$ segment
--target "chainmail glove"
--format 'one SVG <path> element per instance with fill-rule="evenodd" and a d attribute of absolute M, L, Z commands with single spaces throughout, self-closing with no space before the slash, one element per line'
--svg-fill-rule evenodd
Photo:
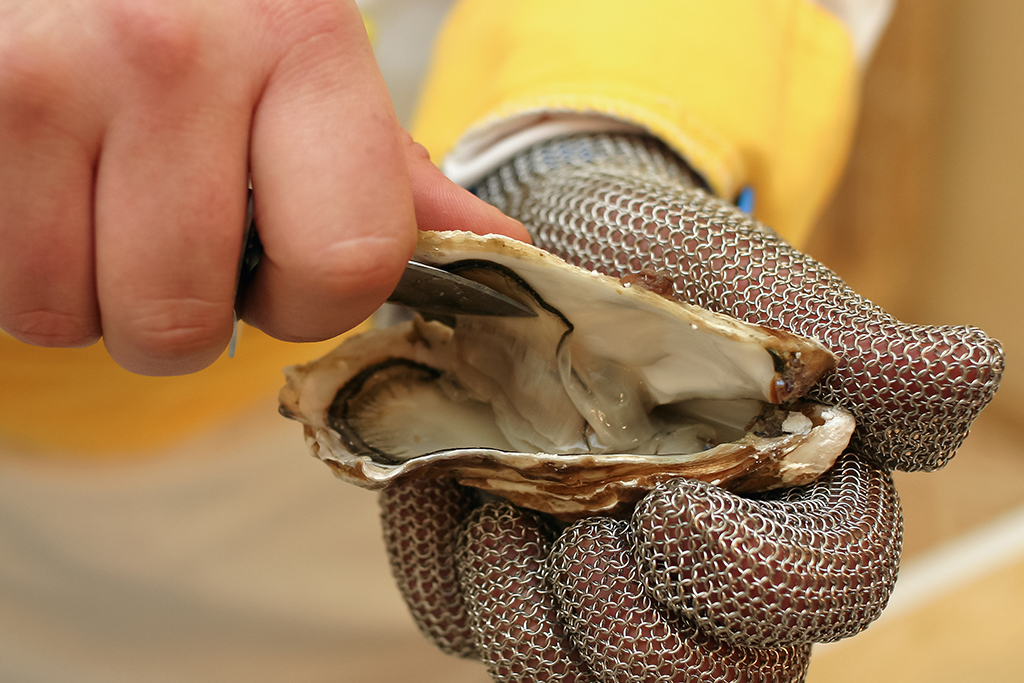
<path fill-rule="evenodd" d="M 381 494 L 383 527 L 395 577 L 422 631 L 447 653 L 481 658 L 498 681 L 800 681 L 805 676 L 811 643 L 832 641 L 859 632 L 881 613 L 895 582 L 902 538 L 901 512 L 889 469 L 933 470 L 953 456 L 975 416 L 991 399 L 1003 370 L 1001 346 L 974 328 L 907 326 L 851 291 L 838 277 L 729 204 L 710 196 L 677 156 L 655 140 L 639 136 L 588 135 L 555 140 L 524 152 L 483 181 L 476 192 L 529 227 L 536 244 L 586 268 L 620 276 L 647 268 L 671 277 L 677 297 L 735 317 L 817 338 L 839 357 L 839 365 L 814 391 L 811 398 L 848 408 L 859 422 L 849 449 L 830 472 L 813 484 L 773 495 L 743 498 L 702 482 L 679 480 L 657 488 L 638 504 L 630 520 L 586 519 L 564 529 L 547 520 L 442 480 L 395 485 Z"/>

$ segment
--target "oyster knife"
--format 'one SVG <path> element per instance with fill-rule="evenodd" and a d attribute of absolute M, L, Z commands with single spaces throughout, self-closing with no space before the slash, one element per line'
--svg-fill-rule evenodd
<path fill-rule="evenodd" d="M 434 316 L 477 315 L 512 317 L 536 317 L 536 313 L 528 307 L 509 297 L 487 286 L 436 267 L 410 260 L 399 283 L 387 301 L 410 307 L 422 313 Z M 262 247 L 253 217 L 253 197 L 250 189 L 244 238 L 245 246 L 239 265 L 238 287 L 236 291 L 234 331 L 228 349 L 229 356 L 233 356 L 238 337 L 238 322 L 245 293 L 253 278 L 262 253 Z"/>
<path fill-rule="evenodd" d="M 512 317 L 537 317 L 536 312 L 515 300 L 487 286 L 436 267 L 410 260 L 399 283 L 389 298 L 389 302 L 401 304 L 426 314 L 445 316 L 460 314 Z"/>

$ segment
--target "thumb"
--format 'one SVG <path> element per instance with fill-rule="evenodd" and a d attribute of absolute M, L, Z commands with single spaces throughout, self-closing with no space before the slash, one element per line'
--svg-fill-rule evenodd
<path fill-rule="evenodd" d="M 408 132 L 404 132 L 406 162 L 411 182 L 417 226 L 421 230 L 439 231 L 460 230 L 482 234 L 499 234 L 530 243 L 532 239 L 522 223 L 505 215 L 501 211 L 450 180 L 433 164 L 425 147 L 414 141 Z"/>

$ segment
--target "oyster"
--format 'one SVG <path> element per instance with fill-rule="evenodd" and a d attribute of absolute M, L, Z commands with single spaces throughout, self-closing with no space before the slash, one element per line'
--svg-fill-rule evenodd
<path fill-rule="evenodd" d="M 701 479 L 743 492 L 810 482 L 831 466 L 852 435 L 854 420 L 844 409 L 798 400 L 836 360 L 819 342 L 729 318 L 658 294 L 659 278 L 636 278 L 625 282 L 577 268 L 537 248 L 497 236 L 422 232 L 416 259 L 479 281 L 531 307 L 538 315 L 532 319 L 464 315 L 450 321 L 416 319 L 351 337 L 322 359 L 286 369 L 287 384 L 280 393 L 280 413 L 302 422 L 309 449 L 344 479 L 368 488 L 381 488 L 402 477 L 447 476 L 510 499 L 514 503 L 566 518 L 628 507 L 659 482 L 681 476 Z"/>

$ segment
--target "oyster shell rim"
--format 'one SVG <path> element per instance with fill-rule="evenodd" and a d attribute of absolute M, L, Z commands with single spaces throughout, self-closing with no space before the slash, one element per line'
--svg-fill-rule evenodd
<path fill-rule="evenodd" d="M 305 438 L 312 454 L 327 463 L 338 477 L 366 488 L 381 489 L 394 482 L 419 478 L 453 476 L 458 482 L 500 494 L 520 505 L 570 519 L 586 514 L 613 513 L 633 503 L 657 483 L 682 476 L 721 484 L 738 491 L 808 483 L 829 468 L 835 458 L 811 468 L 785 459 L 819 437 L 825 420 L 819 418 L 827 412 L 832 422 L 824 441 L 843 442 L 833 453 L 838 458 L 854 429 L 853 416 L 838 407 L 807 403 L 798 409 L 820 416 L 810 433 L 767 437 L 748 434 L 738 441 L 720 444 L 708 451 L 679 455 L 649 455 L 630 453 L 598 453 L 558 454 L 478 448 L 450 448 L 415 456 L 397 465 L 381 463 L 369 456 L 351 454 L 325 420 L 303 420 L 303 411 L 289 408 L 288 392 L 294 392 L 293 379 L 340 351 L 342 347 L 307 365 L 285 369 L 290 380 L 281 392 L 281 413 L 304 422 Z M 778 405 L 809 389 L 815 381 L 806 381 L 807 374 L 817 378 L 835 365 L 835 357 L 817 341 L 758 325 L 754 325 L 578 268 L 536 248 L 498 236 L 480 237 L 466 233 L 423 233 L 420 240 L 416 258 L 441 266 L 469 258 L 480 258 L 479 250 L 492 247 L 526 254 L 528 258 L 606 282 L 624 297 L 640 297 L 646 305 L 685 310 L 697 317 L 699 324 L 729 338 L 743 337 L 748 341 L 759 335 L 757 343 L 771 355 L 777 379 L 760 400 Z M 705 475 L 707 462 L 719 462 L 728 456 L 753 456 L 756 465 L 734 480 L 721 468 Z M 437 258 L 438 251 L 468 238 L 474 244 L 474 256 L 458 258 Z M 812 362 L 805 365 L 800 354 L 813 348 Z M 797 382 L 785 378 L 785 371 L 795 366 Z M 772 338 L 773 347 L 763 343 L 764 337 Z M 359 372 L 357 368 L 335 391 Z M 360 367 L 365 368 L 378 361 L 369 360 Z M 564 320 L 561 309 L 551 304 Z M 291 403 L 298 409 L 298 396 Z"/>
<path fill-rule="evenodd" d="M 851 413 L 839 407 L 807 402 L 797 411 L 811 418 L 813 426 L 808 432 L 765 437 L 749 433 L 741 440 L 724 443 L 699 453 L 659 455 L 624 453 L 555 454 L 478 448 L 447 449 L 414 457 L 397 465 L 381 463 L 368 456 L 348 453 L 348 458 L 338 458 L 331 452 L 341 445 L 333 430 L 304 425 L 304 435 L 311 453 L 330 467 L 337 477 L 364 488 L 378 491 L 396 482 L 425 478 L 451 477 L 461 484 L 504 496 L 514 504 L 572 520 L 584 514 L 613 514 L 631 506 L 657 485 L 681 476 L 720 486 L 735 493 L 762 491 L 809 483 L 829 469 L 836 458 L 806 466 L 788 459 L 806 448 L 817 448 L 821 440 L 847 444 L 855 426 Z M 753 468 L 735 464 L 727 468 L 713 466 L 734 459 L 751 457 L 760 464 Z M 843 446 L 834 449 L 837 458 Z M 322 438 L 329 433 L 335 438 Z"/>

